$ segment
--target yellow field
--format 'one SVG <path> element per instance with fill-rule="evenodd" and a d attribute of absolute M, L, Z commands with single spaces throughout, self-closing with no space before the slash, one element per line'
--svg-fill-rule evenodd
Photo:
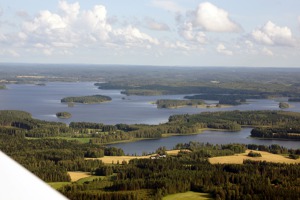
<path fill-rule="evenodd" d="M 247 156 L 250 151 L 251 150 L 246 150 L 246 153 L 243 153 L 230 156 L 225 156 L 209 158 L 209 162 L 213 164 L 218 164 L 216 163 L 225 164 L 242 164 L 243 162 L 243 160 L 247 159 L 257 161 L 262 161 L 278 163 L 287 163 L 289 164 L 300 163 L 300 159 L 296 160 L 288 158 L 282 155 L 279 155 L 261 151 L 252 151 L 255 152 L 259 153 L 263 156 L 261 157 L 251 157 Z"/>
<path fill-rule="evenodd" d="M 148 156 L 106 156 L 99 158 L 86 158 L 89 159 L 94 159 L 103 160 L 101 161 L 105 164 L 117 164 L 119 161 L 119 164 L 122 164 L 122 161 L 126 161 L 128 163 L 130 160 L 135 159 L 149 159 L 151 155 L 146 155 Z M 180 150 L 168 150 L 170 151 L 166 151 L 168 155 L 177 155 Z M 188 151 L 190 150 L 186 150 L 184 151 Z M 157 154 L 152 154 L 155 155 Z"/>
<path fill-rule="evenodd" d="M 73 182 L 74 182 L 80 179 L 84 178 L 89 177 L 91 176 L 89 172 L 68 172 L 69 176 L 70 175 L 72 183 Z"/>
<path fill-rule="evenodd" d="M 204 193 L 200 193 L 189 191 L 190 192 L 180 193 L 169 195 L 165 197 L 163 197 L 163 200 L 210 200 L 212 199 L 209 194 Z"/>

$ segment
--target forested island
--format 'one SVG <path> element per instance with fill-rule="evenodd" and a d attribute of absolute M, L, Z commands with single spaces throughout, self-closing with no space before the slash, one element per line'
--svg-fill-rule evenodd
<path fill-rule="evenodd" d="M 291 107 L 290 106 L 288 103 L 284 102 L 280 102 L 279 104 L 279 108 L 284 109 Z"/>
<path fill-rule="evenodd" d="M 6 86 L 4 85 L 0 85 L 0 89 L 6 89 Z"/>
<path fill-rule="evenodd" d="M 58 118 L 65 119 L 71 118 L 72 115 L 68 112 L 57 112 L 56 115 Z"/>
<path fill-rule="evenodd" d="M 156 101 L 157 108 L 176 108 L 186 106 L 197 106 L 195 107 L 202 105 L 202 106 L 206 105 L 204 101 L 202 100 L 176 100 L 164 99 L 160 99 Z"/>
<path fill-rule="evenodd" d="M 102 95 L 91 95 L 93 96 L 88 96 L 72 97 L 66 97 L 62 99 L 61 100 L 62 103 L 78 103 L 89 104 L 93 104 L 107 102 L 112 100 L 111 97 Z"/>

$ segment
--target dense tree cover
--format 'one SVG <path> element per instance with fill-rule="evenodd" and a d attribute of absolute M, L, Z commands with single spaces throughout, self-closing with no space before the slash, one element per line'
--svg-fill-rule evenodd
<path fill-rule="evenodd" d="M 251 134 L 252 137 L 275 139 L 285 139 L 296 140 L 300 140 L 300 128 L 297 124 L 297 126 L 293 125 L 289 126 L 288 125 L 284 127 L 261 127 L 252 129 Z"/>
<path fill-rule="evenodd" d="M 71 118 L 72 115 L 68 112 L 57 112 L 56 115 L 58 118 L 67 119 L 67 118 Z"/>
<path fill-rule="evenodd" d="M 4 85 L 0 85 L 0 89 L 6 89 L 6 86 Z"/>
<path fill-rule="evenodd" d="M 285 199 L 296 199 L 300 198 L 300 165 L 295 164 L 293 165 L 261 162 L 257 162 L 245 160 L 243 165 L 229 164 L 221 164 L 213 165 L 207 162 L 208 155 L 204 152 L 213 152 L 214 155 L 225 155 L 233 152 L 230 148 L 242 151 L 246 146 L 235 144 L 225 146 L 196 143 L 189 143 L 187 144 L 179 144 L 178 147 L 189 147 L 194 150 L 190 153 L 184 151 L 176 156 L 169 156 L 163 159 L 140 159 L 131 160 L 127 165 L 102 166 L 95 170 L 95 173 L 102 175 L 111 175 L 113 171 L 117 176 L 108 182 L 101 180 L 97 180 L 83 184 L 73 184 L 60 189 L 61 192 L 71 199 L 121 199 L 125 198 L 136 199 L 160 199 L 164 196 L 175 193 L 190 191 L 210 193 L 215 199 Z M 128 197 L 128 193 L 135 191 L 135 196 Z M 119 197 L 113 196 L 113 193 Z M 145 197 L 145 191 L 147 196 Z"/>
<path fill-rule="evenodd" d="M 291 102 L 300 102 L 300 98 L 298 97 L 294 97 L 296 98 L 289 98 L 288 101 Z"/>
<path fill-rule="evenodd" d="M 194 106 L 203 105 L 206 103 L 202 100 L 199 100 L 195 99 L 191 100 L 178 100 L 164 99 L 160 99 L 156 101 L 157 107 L 158 108 L 175 108 L 183 106 Z"/>
<path fill-rule="evenodd" d="M 78 170 L 91 171 L 103 164 L 98 161 L 92 161 L 84 160 L 85 157 L 100 157 L 106 155 L 124 155 L 123 150 L 115 148 L 108 148 L 91 144 L 83 144 L 76 141 L 71 141 L 60 139 L 26 139 L 24 135 L 25 134 L 0 132 L 0 149 L 5 153 L 47 182 L 66 181 L 71 180 L 67 174 L 67 170 L 78 169 Z"/>
<path fill-rule="evenodd" d="M 7 133 L 21 133 L 28 137 L 42 138 L 43 137 L 54 137 L 89 138 L 91 144 L 100 144 L 126 140 L 131 140 L 135 138 L 160 138 L 164 134 L 184 134 L 197 133 L 201 129 L 205 128 L 224 129 L 231 131 L 241 130 L 241 126 L 250 126 L 263 127 L 259 131 L 270 131 L 264 137 L 272 136 L 268 138 L 278 138 L 297 139 L 300 119 L 300 114 L 298 113 L 279 111 L 237 111 L 215 112 L 203 112 L 198 114 L 172 115 L 167 123 L 156 125 L 149 125 L 141 124 L 129 125 L 125 124 L 107 125 L 100 123 L 78 122 L 71 122 L 69 126 L 63 123 L 50 122 L 34 119 L 32 119 L 29 113 L 18 111 L 1 111 L 0 120 L 0 130 Z M 257 133 L 255 137 L 261 137 L 255 128 L 253 134 Z M 271 129 L 279 134 L 269 134 Z"/>
<path fill-rule="evenodd" d="M 92 104 L 105 102 L 113 100 L 110 98 L 112 97 L 101 95 L 91 95 L 93 96 L 88 96 L 72 97 L 66 97 L 62 99 L 61 100 L 62 103 L 73 103 L 71 102 L 77 103 Z"/>
<path fill-rule="evenodd" d="M 240 111 L 236 111 L 214 112 L 201 112 L 203 113 L 188 115 L 190 114 L 180 115 L 174 115 L 169 117 L 169 122 L 174 122 L 178 123 L 182 122 L 195 123 L 199 122 L 206 123 L 221 123 L 222 121 L 226 121 L 234 123 L 241 125 L 254 126 L 285 126 L 288 124 L 296 124 L 300 122 L 300 113 L 293 112 L 277 111 Z"/>
<path fill-rule="evenodd" d="M 256 152 L 250 151 L 248 154 L 249 157 L 262 157 L 262 155 L 261 154 Z"/>
<path fill-rule="evenodd" d="M 299 165 L 285 165 L 262 163 L 255 163 L 248 161 L 243 165 L 212 165 L 207 162 L 207 158 L 215 156 L 229 155 L 244 152 L 247 147 L 253 149 L 262 149 L 275 153 L 283 153 L 293 155 L 300 155 L 300 150 L 288 150 L 277 145 L 266 146 L 232 144 L 222 145 L 215 145 L 192 142 L 185 144 L 179 144 L 175 147 L 183 150 L 175 157 L 170 156 L 159 160 L 134 160 L 127 164 L 108 166 L 97 160 L 85 160 L 86 157 L 100 157 L 106 155 L 124 155 L 123 151 L 113 147 L 107 148 L 97 145 L 92 142 L 83 144 L 76 141 L 71 141 L 60 139 L 29 139 L 25 137 L 26 133 L 49 124 L 43 121 L 34 121 L 34 126 L 15 126 L 19 121 L 26 122 L 32 120 L 29 113 L 16 111 L 3 111 L 1 117 L 1 124 L 6 124 L 0 128 L 0 149 L 19 162 L 31 171 L 46 181 L 69 181 L 68 170 L 76 171 L 78 170 L 90 172 L 96 175 L 114 176 L 109 180 L 100 179 L 82 184 L 77 183 L 63 187 L 60 191 L 71 199 L 159 199 L 168 194 L 188 191 L 205 192 L 211 193 L 217 199 L 251 199 L 272 198 L 282 199 L 286 198 L 295 199 L 299 198 L 299 187 L 300 173 Z M 273 112 L 269 111 L 250 111 L 244 112 L 235 111 L 231 112 L 205 113 L 194 115 L 182 115 L 170 117 L 169 123 L 158 125 L 128 125 L 124 124 L 110 125 L 105 125 L 98 123 L 71 123 L 66 132 L 91 129 L 100 131 L 97 133 L 86 133 L 86 135 L 94 135 L 95 139 L 102 138 L 106 135 L 115 137 L 114 141 L 123 134 L 135 137 L 159 135 L 166 133 L 183 133 L 213 124 L 225 124 L 231 120 L 237 124 L 274 125 L 284 123 L 292 123 L 297 124 L 299 120 L 299 114 L 280 111 Z M 191 150 L 189 154 L 185 149 Z M 16 119 L 11 119 L 14 114 Z M 158 150 L 164 151 L 163 147 Z M 54 127 L 58 124 L 54 123 Z"/>
<path fill-rule="evenodd" d="M 195 99 L 210 100 L 214 100 L 219 101 L 219 104 L 235 105 L 239 105 L 246 102 L 246 99 L 259 99 L 266 98 L 268 97 L 264 94 L 251 95 L 245 94 L 222 94 L 206 93 L 208 94 L 203 94 L 190 96 L 186 96 L 183 98 L 190 99 Z"/>

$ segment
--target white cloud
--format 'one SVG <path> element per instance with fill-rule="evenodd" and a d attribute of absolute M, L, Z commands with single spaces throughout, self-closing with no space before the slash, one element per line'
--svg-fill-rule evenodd
<path fill-rule="evenodd" d="M 0 49 L 0 55 L 5 56 L 19 57 L 20 56 L 19 53 L 14 50 L 10 49 L 9 50 L 5 49 Z"/>
<path fill-rule="evenodd" d="M 209 2 L 199 4 L 198 9 L 194 12 L 194 16 L 193 25 L 196 27 L 200 27 L 204 29 L 205 31 L 218 32 L 237 32 L 241 30 L 240 26 L 234 22 L 229 18 L 229 16 L 228 12 L 222 9 L 217 7 Z"/>
<path fill-rule="evenodd" d="M 269 49 L 265 47 L 262 49 L 263 54 L 270 56 L 273 56 L 274 55 L 272 51 Z"/>
<path fill-rule="evenodd" d="M 263 44 L 270 45 L 282 45 L 291 46 L 295 45 L 295 40 L 293 37 L 291 30 L 287 27 L 280 27 L 270 21 L 268 21 L 264 26 L 259 29 L 257 29 L 252 32 L 252 36 L 254 39 L 256 41 Z"/>
<path fill-rule="evenodd" d="M 24 23 L 23 27 L 27 33 L 28 32 L 45 33 L 50 34 L 51 31 L 55 30 L 62 29 L 66 28 L 67 25 L 59 15 L 49 12 L 51 11 L 46 10 L 45 11 L 41 11 L 39 14 L 33 21 L 27 22 Z"/>
<path fill-rule="evenodd" d="M 68 19 L 66 20 L 75 20 L 77 17 L 80 11 L 80 6 L 78 2 L 77 2 L 73 4 L 69 4 L 65 1 L 59 1 L 59 6 L 58 4 L 59 9 L 63 12 L 64 16 Z"/>
<path fill-rule="evenodd" d="M 251 41 L 247 40 L 246 39 L 245 43 L 248 48 L 252 48 L 253 47 L 253 43 Z"/>
<path fill-rule="evenodd" d="M 233 52 L 227 49 L 224 45 L 225 44 L 220 43 L 216 48 L 216 51 L 219 53 L 230 56 L 233 55 Z"/>
<path fill-rule="evenodd" d="M 192 48 L 188 47 L 190 46 L 185 43 L 180 41 L 176 41 L 175 46 L 176 44 L 176 48 L 178 48 L 186 50 L 190 50 Z"/>
<path fill-rule="evenodd" d="M 196 43 L 205 44 L 206 42 L 206 35 L 202 31 L 198 31 L 194 30 L 192 23 L 185 23 L 181 29 L 180 31 L 179 29 L 179 34 L 185 39 L 189 41 L 196 42 Z"/>
<path fill-rule="evenodd" d="M 152 3 L 153 6 L 163 9 L 168 11 L 175 12 L 175 13 L 183 11 L 184 9 L 173 1 L 169 0 L 153 0 Z"/>
<path fill-rule="evenodd" d="M 150 18 L 146 18 L 145 21 L 146 27 L 152 30 L 163 31 L 169 31 L 170 29 L 168 25 L 164 23 L 155 21 L 155 20 Z"/>
<path fill-rule="evenodd" d="M 3 34 L 0 33 L 0 42 L 6 42 L 7 41 L 7 37 Z"/>
<path fill-rule="evenodd" d="M 43 49 L 44 54 L 49 55 L 57 54 L 60 52 L 66 52 L 71 53 L 67 50 L 83 47 L 87 48 L 91 46 L 112 47 L 121 46 L 128 48 L 143 47 L 151 48 L 151 45 L 159 45 L 158 39 L 154 38 L 131 25 L 114 29 L 107 18 L 107 11 L 104 5 L 95 5 L 92 9 L 84 10 L 81 9 L 79 3 L 70 4 L 63 0 L 58 3 L 59 12 L 52 12 L 48 10 L 40 11 L 35 17 L 30 20 L 23 21 L 22 29 L 18 35 L 19 40 L 22 40 L 27 48 L 38 48 Z M 153 29 L 167 29 L 168 27 L 162 23 L 159 23 L 153 20 L 148 20 L 149 24 L 148 25 Z"/>
<path fill-rule="evenodd" d="M 158 45 L 159 43 L 159 41 L 157 39 L 150 36 L 149 35 L 142 32 L 138 29 L 132 26 L 128 26 L 128 27 L 120 29 L 114 30 L 113 32 L 115 40 L 119 42 L 117 43 L 125 43 L 128 47 L 132 45 L 133 46 L 143 46 L 144 42 L 147 42 L 151 44 Z"/>

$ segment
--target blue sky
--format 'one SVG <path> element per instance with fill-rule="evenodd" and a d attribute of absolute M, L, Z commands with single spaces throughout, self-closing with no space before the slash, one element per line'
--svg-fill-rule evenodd
<path fill-rule="evenodd" d="M 300 0 L 255 0 L 239 3 L 235 0 L 220 0 L 208 1 L 186 0 L 130 0 L 126 1 L 114 0 L 54 0 L 50 1 L 30 0 L 12 0 L 8 1 L 0 0 L 0 62 L 51 63 L 75 63 L 108 64 L 158 65 L 177 66 L 252 66 L 275 67 L 300 67 Z"/>

